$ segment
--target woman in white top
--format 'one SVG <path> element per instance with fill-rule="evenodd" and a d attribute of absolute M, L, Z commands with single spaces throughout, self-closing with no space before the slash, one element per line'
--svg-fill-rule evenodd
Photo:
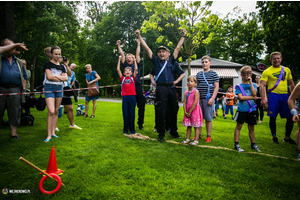
<path fill-rule="evenodd" d="M 51 48 L 51 55 L 52 59 L 51 60 L 46 62 L 43 68 L 43 70 L 45 73 L 44 79 L 43 83 L 45 92 L 50 91 L 58 91 L 62 90 L 63 86 L 63 81 L 67 81 L 68 79 L 65 68 L 60 64 L 61 54 L 61 49 L 57 46 L 55 46 Z M 48 110 L 47 125 L 47 138 L 43 141 L 45 142 L 49 142 L 52 136 L 53 137 L 57 138 L 59 137 L 55 135 L 55 131 L 58 115 L 59 109 L 62 99 L 63 92 L 57 92 L 53 93 L 49 92 L 50 93 L 45 93 L 45 98 Z"/>

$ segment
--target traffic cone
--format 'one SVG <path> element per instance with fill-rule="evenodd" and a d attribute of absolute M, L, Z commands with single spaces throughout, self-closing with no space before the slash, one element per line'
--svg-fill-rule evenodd
<path fill-rule="evenodd" d="M 58 175 L 62 174 L 63 170 L 57 169 L 57 165 L 55 152 L 55 148 L 56 147 L 52 146 L 52 150 L 51 151 L 49 160 L 47 170 L 44 171 L 49 174 L 52 173 L 54 173 Z"/>

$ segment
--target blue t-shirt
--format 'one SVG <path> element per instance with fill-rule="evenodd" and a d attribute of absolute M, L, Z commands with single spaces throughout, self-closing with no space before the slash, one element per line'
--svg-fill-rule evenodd
<path fill-rule="evenodd" d="M 96 74 L 98 73 L 96 71 L 92 71 L 92 73 L 90 74 L 87 73 L 86 76 L 87 81 L 89 82 L 96 79 L 95 73 Z M 98 80 L 96 83 L 98 88 L 99 84 L 98 86 Z"/>
<path fill-rule="evenodd" d="M 181 67 L 177 64 L 176 63 L 173 55 L 168 59 L 170 60 L 164 61 L 160 60 L 160 59 L 155 57 L 153 53 L 152 55 L 152 59 L 151 60 L 154 66 L 150 73 L 154 76 L 157 76 L 163 67 L 165 63 L 166 62 L 167 62 L 165 69 L 163 70 L 158 79 L 156 82 L 159 83 L 169 83 L 174 81 L 174 76 L 175 74 L 180 75 L 184 73 L 184 72 Z"/>
<path fill-rule="evenodd" d="M 241 101 L 240 99 L 238 106 L 237 111 L 242 112 L 249 112 L 250 108 L 249 103 L 248 105 L 247 101 Z M 240 84 L 245 91 L 247 95 L 248 96 L 252 96 L 251 89 L 251 85 L 249 84 L 241 84 L 243 83 Z M 236 95 L 240 94 L 241 93 L 242 93 L 239 87 L 237 85 L 236 88 Z M 256 105 L 255 100 L 250 100 L 252 106 Z M 257 87 L 255 83 L 253 83 L 253 85 L 256 91 L 257 91 Z M 255 109 L 254 107 L 252 111 L 256 111 L 256 107 Z"/>
<path fill-rule="evenodd" d="M 71 87 L 71 83 L 76 80 L 75 75 L 75 73 L 71 70 L 72 75 L 70 76 L 68 76 L 68 80 L 67 83 L 69 87 Z"/>
<path fill-rule="evenodd" d="M 19 69 L 16 61 L 16 57 L 13 55 L 11 66 L 8 60 L 6 59 L 4 55 L 1 55 L 1 59 L 0 62 L 2 62 L 1 76 L 0 79 L 1 84 L 8 85 L 20 85 L 21 83 L 21 77 Z M 26 71 L 23 65 L 21 67 L 24 79 L 27 80 L 28 78 Z"/>

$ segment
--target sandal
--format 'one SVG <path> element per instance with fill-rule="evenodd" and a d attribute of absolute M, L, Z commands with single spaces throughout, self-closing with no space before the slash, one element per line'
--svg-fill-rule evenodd
<path fill-rule="evenodd" d="M 83 117 L 88 117 L 88 115 L 84 115 Z"/>
<path fill-rule="evenodd" d="M 194 142 L 189 143 L 189 145 L 198 145 L 198 141 L 194 141 Z"/>
<path fill-rule="evenodd" d="M 91 114 L 90 118 L 94 118 L 96 116 L 92 115 Z"/>
<path fill-rule="evenodd" d="M 188 139 L 185 140 L 180 143 L 185 144 L 189 144 L 190 142 L 190 140 Z"/>

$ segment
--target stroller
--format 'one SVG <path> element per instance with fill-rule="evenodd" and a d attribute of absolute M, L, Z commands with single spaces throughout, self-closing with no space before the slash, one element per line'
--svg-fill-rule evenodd
<path fill-rule="evenodd" d="M 40 98 L 37 100 L 34 94 L 30 94 L 25 96 L 25 103 L 21 103 L 21 117 L 20 121 L 21 121 L 20 125 L 23 126 L 33 126 L 34 122 L 34 117 L 35 116 L 31 115 L 30 108 L 32 108 L 37 107 L 35 108 L 41 107 L 41 103 L 46 103 L 39 101 L 41 100 L 45 100 L 43 99 L 42 98 L 40 94 Z M 34 90 L 37 91 L 42 91 L 43 86 L 39 86 Z M 45 107 L 47 105 L 42 105 L 42 107 Z"/>
<path fill-rule="evenodd" d="M 86 113 L 83 111 L 85 108 L 86 107 L 82 104 L 76 104 L 77 106 L 76 112 L 76 116 L 84 115 Z"/>

